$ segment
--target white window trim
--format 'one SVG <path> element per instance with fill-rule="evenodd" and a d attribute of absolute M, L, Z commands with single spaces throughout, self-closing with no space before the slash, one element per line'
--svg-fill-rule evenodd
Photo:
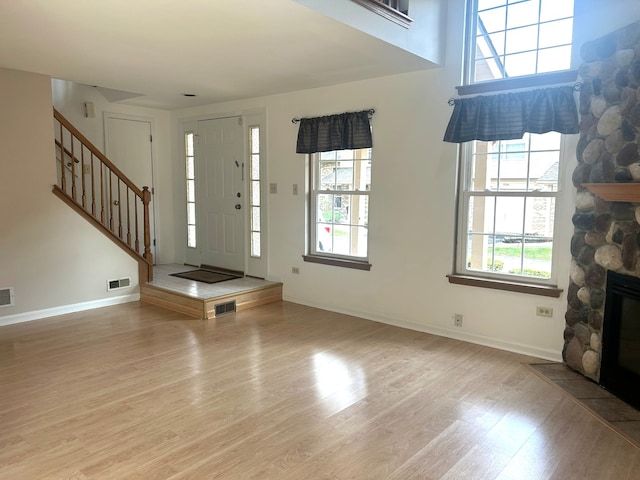
<path fill-rule="evenodd" d="M 559 231 L 559 207 L 562 203 L 561 198 L 563 193 L 564 175 L 564 166 L 568 158 L 565 135 L 560 136 L 559 156 L 558 187 L 556 192 L 526 192 L 522 191 L 510 192 L 487 191 L 483 192 L 474 192 L 469 188 L 471 184 L 472 142 L 467 142 L 459 148 L 461 165 L 459 178 L 457 208 L 456 256 L 455 267 L 455 275 L 480 278 L 505 282 L 511 282 L 552 287 L 557 287 L 557 274 Z M 469 269 L 466 264 L 467 260 L 468 236 L 468 221 L 469 215 L 468 206 L 470 196 L 520 197 L 537 198 L 554 198 L 553 245 L 551 264 L 551 274 L 549 279 L 512 274 L 503 274 L 481 270 Z"/>
<path fill-rule="evenodd" d="M 308 203 L 307 254 L 303 255 L 303 260 L 307 262 L 365 270 L 370 270 L 371 266 L 369 262 L 369 239 L 367 234 L 367 257 L 361 257 L 337 254 L 332 252 L 317 251 L 316 247 L 317 244 L 316 239 L 317 215 L 318 208 L 317 203 L 317 195 L 322 194 L 339 194 L 366 195 L 368 198 L 369 209 L 371 204 L 371 190 L 316 190 L 316 181 L 320 173 L 320 153 L 315 153 L 307 155 L 308 161 L 308 184 L 309 192 Z M 369 222 L 367 218 L 367 229 Z"/>

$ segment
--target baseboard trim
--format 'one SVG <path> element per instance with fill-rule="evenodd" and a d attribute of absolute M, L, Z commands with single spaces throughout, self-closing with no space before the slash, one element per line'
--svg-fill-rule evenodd
<path fill-rule="evenodd" d="M 17 314 L 0 317 L 0 326 L 3 326 L 32 321 L 66 314 L 109 306 L 137 301 L 140 299 L 140 293 L 125 295 L 92 301 L 73 304 Z"/>
<path fill-rule="evenodd" d="M 466 332 L 461 332 L 454 330 L 431 325 L 426 325 L 390 318 L 372 313 L 339 308 L 332 305 L 328 305 L 315 302 L 310 302 L 304 299 L 286 295 L 283 295 L 283 301 L 287 301 L 334 312 L 353 316 L 381 323 L 439 336 L 458 340 L 511 352 L 557 362 L 562 362 L 561 353 L 549 349 L 545 349 L 515 342 L 511 342 Z"/>

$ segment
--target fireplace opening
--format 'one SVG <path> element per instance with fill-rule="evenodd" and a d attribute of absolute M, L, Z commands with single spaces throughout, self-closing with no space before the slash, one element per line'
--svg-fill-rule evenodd
<path fill-rule="evenodd" d="M 640 410 L 640 278 L 625 275 L 609 271 L 607 275 L 606 294 L 604 318 L 602 333 L 602 356 L 600 378 L 600 384 L 624 401 Z"/>

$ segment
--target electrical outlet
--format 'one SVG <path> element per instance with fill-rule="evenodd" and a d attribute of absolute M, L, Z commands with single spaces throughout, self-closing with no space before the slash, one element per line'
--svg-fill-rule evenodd
<path fill-rule="evenodd" d="M 300 274 L 300 272 L 299 267 L 292 267 L 291 271 L 293 275 L 294 274 Z"/>
<path fill-rule="evenodd" d="M 270 183 L 269 186 L 269 193 L 272 194 L 277 194 L 277 183 Z"/>
<path fill-rule="evenodd" d="M 454 314 L 454 325 L 457 327 L 462 327 L 463 317 L 463 315 L 461 314 Z"/>
<path fill-rule="evenodd" d="M 91 166 L 89 165 L 83 165 L 83 173 L 86 174 L 90 174 L 91 172 Z"/>
<path fill-rule="evenodd" d="M 537 306 L 536 309 L 536 315 L 539 316 L 552 317 L 553 315 L 553 310 L 551 307 Z"/>

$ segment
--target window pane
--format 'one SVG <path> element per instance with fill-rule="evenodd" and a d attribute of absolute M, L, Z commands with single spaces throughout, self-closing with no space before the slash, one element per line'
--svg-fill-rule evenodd
<path fill-rule="evenodd" d="M 251 128 L 251 153 L 256 154 L 260 152 L 259 143 L 259 128 L 255 127 Z"/>
<path fill-rule="evenodd" d="M 333 252 L 333 236 L 332 227 L 330 224 L 322 223 L 318 223 L 316 233 L 316 250 L 320 252 Z"/>
<path fill-rule="evenodd" d="M 337 166 L 335 161 L 321 161 L 319 165 L 320 167 L 320 184 L 319 186 L 320 190 L 337 190 Z"/>
<path fill-rule="evenodd" d="M 500 31 L 501 32 L 494 33 L 489 35 L 488 38 L 490 42 L 489 46 L 493 46 L 493 50 L 499 55 L 504 55 L 505 51 L 505 38 L 506 32 Z"/>
<path fill-rule="evenodd" d="M 528 51 L 537 49 L 538 35 L 538 25 L 525 27 L 507 31 L 506 34 L 506 53 L 508 54 Z"/>
<path fill-rule="evenodd" d="M 195 202 L 195 180 L 187 180 L 187 202 Z"/>
<path fill-rule="evenodd" d="M 341 255 L 350 255 L 350 230 L 347 226 L 342 226 L 334 225 L 333 232 L 333 253 Z"/>
<path fill-rule="evenodd" d="M 572 31 L 573 23 L 572 19 L 567 19 L 546 23 L 540 24 L 540 41 L 539 48 L 543 48 L 561 45 L 569 45 L 572 41 Z"/>
<path fill-rule="evenodd" d="M 333 209 L 334 201 L 334 194 L 319 194 L 317 197 L 317 206 L 318 210 L 317 217 L 318 222 L 322 222 L 333 223 L 334 221 Z"/>
<path fill-rule="evenodd" d="M 196 221 L 195 210 L 195 204 L 193 203 L 188 203 L 187 206 L 187 223 L 193 225 L 195 225 Z"/>
<path fill-rule="evenodd" d="M 187 228 L 187 232 L 188 236 L 187 241 L 187 246 L 193 248 L 197 247 L 196 246 L 196 227 L 193 225 L 188 225 Z"/>
<path fill-rule="evenodd" d="M 516 237 L 520 238 L 523 234 L 524 206 L 525 197 L 496 197 L 495 228 L 496 234 L 501 234 L 507 237 Z"/>
<path fill-rule="evenodd" d="M 552 240 L 553 236 L 553 232 L 555 208 L 555 198 L 539 197 L 537 198 L 529 198 L 527 201 L 527 207 L 525 227 L 525 234 L 527 242 L 534 243 L 547 242 Z"/>
<path fill-rule="evenodd" d="M 536 0 L 526 1 L 509 5 L 508 10 L 507 28 L 514 28 L 538 23 L 539 13 L 539 4 Z"/>
<path fill-rule="evenodd" d="M 537 152 L 531 153 L 531 163 L 529 179 L 529 191 L 558 192 L 559 152 L 555 151 L 549 152 Z"/>
<path fill-rule="evenodd" d="M 251 235 L 251 253 L 253 257 L 260 257 L 261 255 L 261 248 L 260 241 L 261 235 L 260 237 L 260 232 L 252 232 Z"/>
<path fill-rule="evenodd" d="M 491 80 L 503 78 L 504 76 L 503 58 L 487 58 L 478 60 L 475 66 L 475 81 L 478 82 Z"/>
<path fill-rule="evenodd" d="M 337 156 L 337 152 L 335 151 L 332 151 L 328 152 L 321 152 L 320 155 L 320 159 L 323 160 L 331 160 L 335 161 Z"/>
<path fill-rule="evenodd" d="M 186 161 L 186 178 L 189 179 L 194 179 L 195 177 L 194 164 L 194 159 L 193 157 L 189 157 Z"/>
<path fill-rule="evenodd" d="M 254 180 L 259 180 L 260 176 L 260 159 L 259 155 L 255 154 L 251 156 L 251 179 Z"/>
<path fill-rule="evenodd" d="M 549 72 L 569 69 L 571 65 L 571 46 L 561 46 L 563 47 L 558 47 L 541 50 L 539 51 L 538 68 L 539 73 Z"/>
<path fill-rule="evenodd" d="M 487 250 L 488 246 L 493 244 L 495 240 L 494 233 L 495 221 L 494 223 L 495 197 L 475 197 L 471 196 L 469 200 L 469 215 L 467 243 L 467 268 L 478 270 L 486 270 L 490 268 L 488 263 L 492 258 L 491 252 Z"/>
<path fill-rule="evenodd" d="M 472 76 L 469 80 L 473 83 L 483 81 L 570 69 L 573 22 L 573 0 L 499 0 L 478 1 L 477 10 L 477 24 L 475 30 L 467 32 L 470 37 L 475 34 L 475 47 L 469 60 Z M 537 56 L 538 49 L 554 49 L 547 53 Z M 567 48 L 555 49 L 562 45 Z"/>
<path fill-rule="evenodd" d="M 495 157 L 495 161 L 491 161 L 492 156 L 480 153 L 477 153 L 472 159 L 473 163 L 472 168 L 472 174 L 470 180 L 470 190 L 475 191 L 484 191 L 490 187 L 490 178 L 498 176 L 498 169 L 497 156 Z M 487 151 L 487 142 L 475 142 L 478 149 L 483 152 Z"/>
<path fill-rule="evenodd" d="M 501 6 L 505 4 L 505 0 L 478 0 L 478 9 L 479 11 L 495 7 Z"/>
<path fill-rule="evenodd" d="M 188 156 L 193 157 L 194 153 L 193 148 L 193 140 L 194 136 L 193 133 L 187 133 L 186 135 L 185 133 L 185 138 L 186 156 Z"/>
<path fill-rule="evenodd" d="M 479 20 L 478 33 L 483 32 L 482 26 L 485 32 L 489 33 L 504 30 L 506 25 L 506 7 L 502 7 L 484 11 L 478 13 Z"/>
<path fill-rule="evenodd" d="M 339 190 L 354 190 L 354 181 L 353 177 L 354 171 L 354 162 L 350 161 L 349 162 L 341 161 L 335 171 L 335 175 L 336 181 L 334 189 Z"/>
<path fill-rule="evenodd" d="M 493 235 L 495 228 L 494 214 L 495 210 L 495 197 L 471 196 L 469 199 L 469 214 L 468 233 L 471 234 Z"/>
<path fill-rule="evenodd" d="M 509 77 L 536 74 L 536 51 L 509 55 L 505 56 L 505 69 Z"/>
<path fill-rule="evenodd" d="M 336 158 L 339 160 L 352 160 L 354 157 L 354 150 L 340 150 L 336 152 Z"/>
<path fill-rule="evenodd" d="M 252 207 L 251 224 L 252 222 L 251 229 L 253 231 L 260 231 L 260 207 Z"/>
<path fill-rule="evenodd" d="M 256 206 L 260 205 L 260 182 L 258 181 L 252 181 L 251 186 L 251 204 Z"/>
<path fill-rule="evenodd" d="M 530 134 L 530 147 L 531 151 L 548 150 L 560 150 L 561 133 L 553 132 L 543 134 Z"/>
<path fill-rule="evenodd" d="M 540 20 L 542 22 L 561 18 L 572 17 L 574 10 L 574 0 L 541 0 L 541 16 Z"/>

